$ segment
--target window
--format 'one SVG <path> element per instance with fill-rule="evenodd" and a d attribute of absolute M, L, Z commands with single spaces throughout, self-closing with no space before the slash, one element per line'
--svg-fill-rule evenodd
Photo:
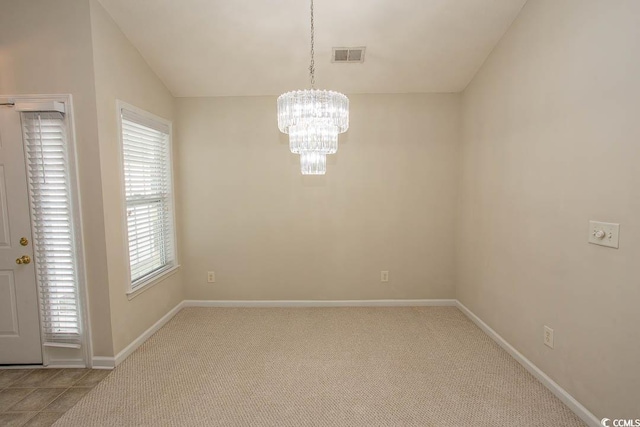
<path fill-rule="evenodd" d="M 171 123 L 133 107 L 119 105 L 121 123 L 124 187 L 131 286 L 129 291 L 134 292 L 164 273 L 176 267 L 171 156 Z"/>
<path fill-rule="evenodd" d="M 78 270 L 77 249 L 72 212 L 72 199 L 69 168 L 70 162 L 68 150 L 67 128 L 64 116 L 61 112 L 22 112 L 23 136 L 28 167 L 28 177 L 32 218 L 37 280 L 39 285 L 40 307 L 44 345 L 77 347 L 81 344 L 78 290 Z"/>

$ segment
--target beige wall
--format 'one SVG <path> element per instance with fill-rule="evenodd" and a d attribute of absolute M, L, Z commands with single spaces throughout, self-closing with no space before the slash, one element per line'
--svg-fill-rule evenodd
<path fill-rule="evenodd" d="M 457 297 L 514 346 L 599 418 L 637 418 L 640 399 L 640 309 L 640 262 L 640 170 L 637 165 L 640 158 L 640 2 L 633 0 L 529 0 L 516 20 L 463 95 L 463 150 L 457 268 Z M 621 223 L 620 250 L 586 244 L 589 219 Z M 551 350 L 542 344 L 543 324 L 555 329 L 555 349 Z"/>
<path fill-rule="evenodd" d="M 179 272 L 129 301 L 126 296 L 126 261 L 124 245 L 115 98 L 120 99 L 171 120 L 173 116 L 173 98 L 96 0 L 62 0 L 54 2 L 39 0 L 24 2 L 0 0 L 0 95 L 69 93 L 73 95 L 85 248 L 94 356 L 114 356 L 183 299 Z"/>
<path fill-rule="evenodd" d="M 338 154 L 328 157 L 328 170 L 325 176 L 300 176 L 298 156 L 289 153 L 287 136 L 279 133 L 276 125 L 276 97 L 177 98 L 178 152 L 180 179 L 178 206 L 182 221 L 182 258 L 187 299 L 336 299 L 453 298 L 453 238 L 459 120 L 459 95 L 351 95 L 351 128 L 341 136 Z M 380 270 L 390 270 L 390 283 L 380 283 Z M 206 270 L 215 270 L 217 283 L 207 283 Z"/>
<path fill-rule="evenodd" d="M 114 348 L 116 354 L 183 300 L 181 272 L 174 274 L 130 300 L 126 296 L 128 284 L 128 259 L 126 255 L 126 235 L 120 165 L 120 156 L 116 108 L 116 98 L 169 120 L 173 120 L 173 97 L 159 79 L 151 70 L 139 53 L 130 43 L 100 4 L 95 0 L 91 0 L 91 17 L 97 110 L 104 203 L 104 213 L 110 292 L 111 318 Z"/>
<path fill-rule="evenodd" d="M 69 0 L 34 0 L 24 1 L 0 0 L 0 94 L 72 94 L 73 98 L 83 226 L 92 330 L 93 351 L 96 356 L 113 356 L 109 305 L 104 303 L 109 297 L 100 167 L 93 72 L 89 3 L 85 1 Z"/>

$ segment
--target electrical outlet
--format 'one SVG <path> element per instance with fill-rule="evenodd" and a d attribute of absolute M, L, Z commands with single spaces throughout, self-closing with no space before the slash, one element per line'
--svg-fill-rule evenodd
<path fill-rule="evenodd" d="M 554 330 L 545 325 L 544 328 L 544 335 L 543 340 L 544 344 L 553 349 L 554 347 Z"/>
<path fill-rule="evenodd" d="M 381 271 L 381 282 L 388 282 L 389 280 L 389 272 L 387 271 Z"/>
<path fill-rule="evenodd" d="M 209 271 L 207 275 L 207 281 L 210 283 L 214 283 L 215 281 L 215 272 L 213 271 Z"/>

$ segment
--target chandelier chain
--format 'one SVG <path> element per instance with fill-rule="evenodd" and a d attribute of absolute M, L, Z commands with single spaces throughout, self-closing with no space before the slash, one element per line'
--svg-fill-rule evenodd
<path fill-rule="evenodd" d="M 309 69 L 310 73 L 311 88 L 314 89 L 315 87 L 315 73 L 314 50 L 314 9 L 313 0 L 311 0 L 310 5 L 310 21 L 311 37 L 310 35 L 311 47 L 310 54 L 311 56 Z"/>

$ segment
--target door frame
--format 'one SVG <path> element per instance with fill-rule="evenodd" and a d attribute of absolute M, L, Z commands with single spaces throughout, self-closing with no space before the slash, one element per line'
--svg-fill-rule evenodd
<path fill-rule="evenodd" d="M 81 336 L 81 347 L 82 359 L 55 358 L 52 348 L 44 345 L 42 333 L 42 308 L 38 300 L 38 309 L 41 334 L 40 333 L 43 361 L 42 367 L 92 367 L 92 346 L 88 288 L 87 290 L 86 262 L 81 203 L 81 196 L 79 184 L 78 160 L 76 142 L 76 133 L 74 117 L 73 98 L 71 94 L 27 94 L 25 95 L 0 95 L 0 103 L 29 102 L 49 102 L 54 101 L 63 103 L 65 107 L 65 118 L 67 125 L 67 147 L 70 184 L 72 216 L 77 256 L 78 299 Z M 41 291 L 39 281 L 36 276 L 36 280 L 39 296 Z M 34 227 L 33 216 L 29 205 L 32 228 Z M 28 166 L 25 159 L 25 169 L 28 178 Z M 21 142 L 24 150 L 24 142 L 22 138 Z M 34 364 L 27 367 L 33 368 Z"/>

